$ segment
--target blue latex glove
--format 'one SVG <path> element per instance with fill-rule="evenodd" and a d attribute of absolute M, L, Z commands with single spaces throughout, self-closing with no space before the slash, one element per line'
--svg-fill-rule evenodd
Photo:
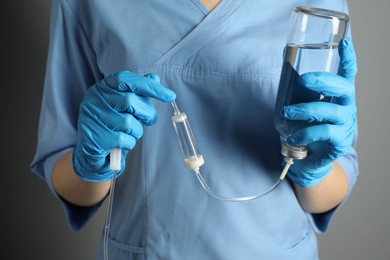
<path fill-rule="evenodd" d="M 306 88 L 326 97 L 333 97 L 333 102 L 317 102 L 301 103 L 284 107 L 284 117 L 290 120 L 300 120 L 310 122 L 311 126 L 301 129 L 290 136 L 286 141 L 293 146 L 307 145 L 308 149 L 308 156 L 302 160 L 295 160 L 288 174 L 289 178 L 294 182 L 304 187 L 309 187 L 315 185 L 331 172 L 332 168 L 332 163 L 338 158 L 348 153 L 353 143 L 356 125 L 356 116 L 355 93 L 354 79 L 357 71 L 357 65 L 355 53 L 351 39 L 345 38 L 340 42 L 339 47 L 340 63 L 337 75 L 324 72 L 314 72 L 303 74 L 300 78 L 300 83 Z"/>
<path fill-rule="evenodd" d="M 157 118 L 157 113 L 151 102 L 150 98 L 154 98 L 164 102 L 169 102 L 174 101 L 176 97 L 175 93 L 159 84 L 159 77 L 155 74 L 149 74 L 142 76 L 127 71 L 123 71 L 106 77 L 89 88 L 81 103 L 79 112 L 77 142 L 73 152 L 73 167 L 77 175 L 84 180 L 92 182 L 101 182 L 111 180 L 114 171 L 110 170 L 109 153 L 112 148 L 122 148 L 121 169 L 117 174 L 118 177 L 123 171 L 125 164 L 125 159 L 127 152 L 135 146 L 136 142 L 143 134 L 143 128 L 142 124 L 148 126 L 154 124 Z"/>

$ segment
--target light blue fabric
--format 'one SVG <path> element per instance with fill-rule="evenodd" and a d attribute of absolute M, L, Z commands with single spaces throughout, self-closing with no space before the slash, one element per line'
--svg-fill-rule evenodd
<path fill-rule="evenodd" d="M 224 0 L 208 15 L 194 0 L 105 1 L 101 0 L 53 0 L 51 37 L 40 122 L 37 151 L 31 166 L 32 170 L 44 178 L 52 188 L 50 174 L 55 161 L 64 150 L 72 147 L 76 144 L 78 107 L 88 88 L 104 77 L 115 72 L 126 70 L 142 75 L 153 72 L 160 76 L 161 84 L 175 91 L 178 105 L 188 116 L 200 150 L 206 161 L 201 170 L 208 183 L 223 196 L 243 196 L 265 191 L 276 182 L 281 170 L 281 161 L 279 137 L 273 125 L 273 111 L 291 10 L 298 5 L 319 6 L 343 11 L 347 10 L 344 1 L 290 1 Z M 117 181 L 109 242 L 109 259 L 318 259 L 316 237 L 313 230 L 324 233 L 334 212 L 314 216 L 303 211 L 299 205 L 290 182 L 286 180 L 273 192 L 261 199 L 244 203 L 218 202 L 202 190 L 193 173 L 185 169 L 178 142 L 171 122 L 172 110 L 169 104 L 153 101 L 159 117 L 155 125 L 144 128 L 144 135 L 127 155 L 126 168 Z M 64 202 L 64 207 L 71 227 L 76 230 L 82 227 L 98 206 L 84 209 Z M 357 177 L 357 154 L 353 151 L 338 160 L 348 174 L 351 190 Z M 101 245 L 97 259 L 102 259 Z"/>

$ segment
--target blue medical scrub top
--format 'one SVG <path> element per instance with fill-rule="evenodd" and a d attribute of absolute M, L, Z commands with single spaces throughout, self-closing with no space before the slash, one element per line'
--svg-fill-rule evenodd
<path fill-rule="evenodd" d="M 306 5 L 322 7 L 347 12 L 346 3 L 341 0 L 295 1 L 223 0 L 211 13 L 197 0 L 150 0 L 146 1 L 58 0 L 52 3 L 51 35 L 39 128 L 37 151 L 30 169 L 45 179 L 56 196 L 51 180 L 51 172 L 56 161 L 75 146 L 77 127 L 78 107 L 87 89 L 97 81 L 112 73 L 127 70 L 140 74 L 155 72 L 160 76 L 162 84 L 177 92 L 177 104 L 188 116 L 201 153 L 206 160 L 200 171 L 208 183 L 220 195 L 228 197 L 252 195 L 269 189 L 277 180 L 282 169 L 279 137 L 273 125 L 273 112 L 282 62 L 282 55 L 289 27 L 290 14 L 295 6 Z M 145 127 L 144 135 L 127 157 L 124 173 L 117 179 L 108 247 L 110 259 L 303 259 L 314 259 L 318 258 L 315 231 L 324 233 L 335 210 L 322 214 L 314 215 L 304 212 L 297 201 L 291 184 L 287 179 L 274 191 L 261 199 L 239 203 L 222 202 L 213 198 L 202 189 L 193 173 L 184 167 L 183 159 L 171 120 L 173 112 L 171 105 L 153 100 L 159 117 L 156 125 Z M 73 205 L 59 198 L 63 203 L 70 226 L 76 230 L 80 229 L 100 206 L 85 208 Z M 357 156 L 354 149 L 337 161 L 348 174 L 351 191 L 357 174 Z M 101 242 L 97 258 L 102 259 Z"/>

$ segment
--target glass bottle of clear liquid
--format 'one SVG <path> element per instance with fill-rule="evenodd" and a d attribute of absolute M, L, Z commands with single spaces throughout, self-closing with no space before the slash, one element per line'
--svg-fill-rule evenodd
<path fill-rule="evenodd" d="M 300 75 L 307 72 L 326 72 L 337 73 L 339 61 L 338 48 L 339 41 L 345 36 L 349 21 L 348 14 L 326 9 L 299 6 L 294 9 L 291 15 L 290 32 L 284 52 L 284 57 L 282 69 L 276 101 L 275 105 L 274 122 L 276 129 L 280 134 L 282 146 L 281 151 L 284 156 L 293 159 L 304 159 L 307 155 L 307 147 L 303 146 L 291 146 L 286 141 L 289 136 L 300 129 L 307 127 L 315 123 L 288 120 L 283 117 L 283 111 L 284 107 L 289 105 L 317 101 L 332 102 L 332 98 L 322 96 L 310 91 L 302 86 L 299 82 Z"/>

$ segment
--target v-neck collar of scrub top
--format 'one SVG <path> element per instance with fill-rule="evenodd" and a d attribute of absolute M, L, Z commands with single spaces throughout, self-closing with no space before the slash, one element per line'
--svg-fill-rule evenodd
<path fill-rule="evenodd" d="M 207 8 L 205 4 L 201 2 L 203 0 L 191 0 L 202 12 L 206 15 L 213 11 L 222 1 L 223 3 L 223 0 L 219 0 L 219 4 L 218 2 L 217 5 L 211 10 Z"/>
<path fill-rule="evenodd" d="M 222 0 L 214 9 L 207 14 L 203 20 L 178 42 L 167 51 L 154 61 L 154 65 L 169 63 L 181 64 L 187 60 L 191 55 L 204 46 L 218 35 L 229 28 L 226 23 L 230 22 L 228 18 L 239 8 L 244 0 Z M 208 9 L 197 0 L 198 4 L 203 6 L 203 9 Z"/>

